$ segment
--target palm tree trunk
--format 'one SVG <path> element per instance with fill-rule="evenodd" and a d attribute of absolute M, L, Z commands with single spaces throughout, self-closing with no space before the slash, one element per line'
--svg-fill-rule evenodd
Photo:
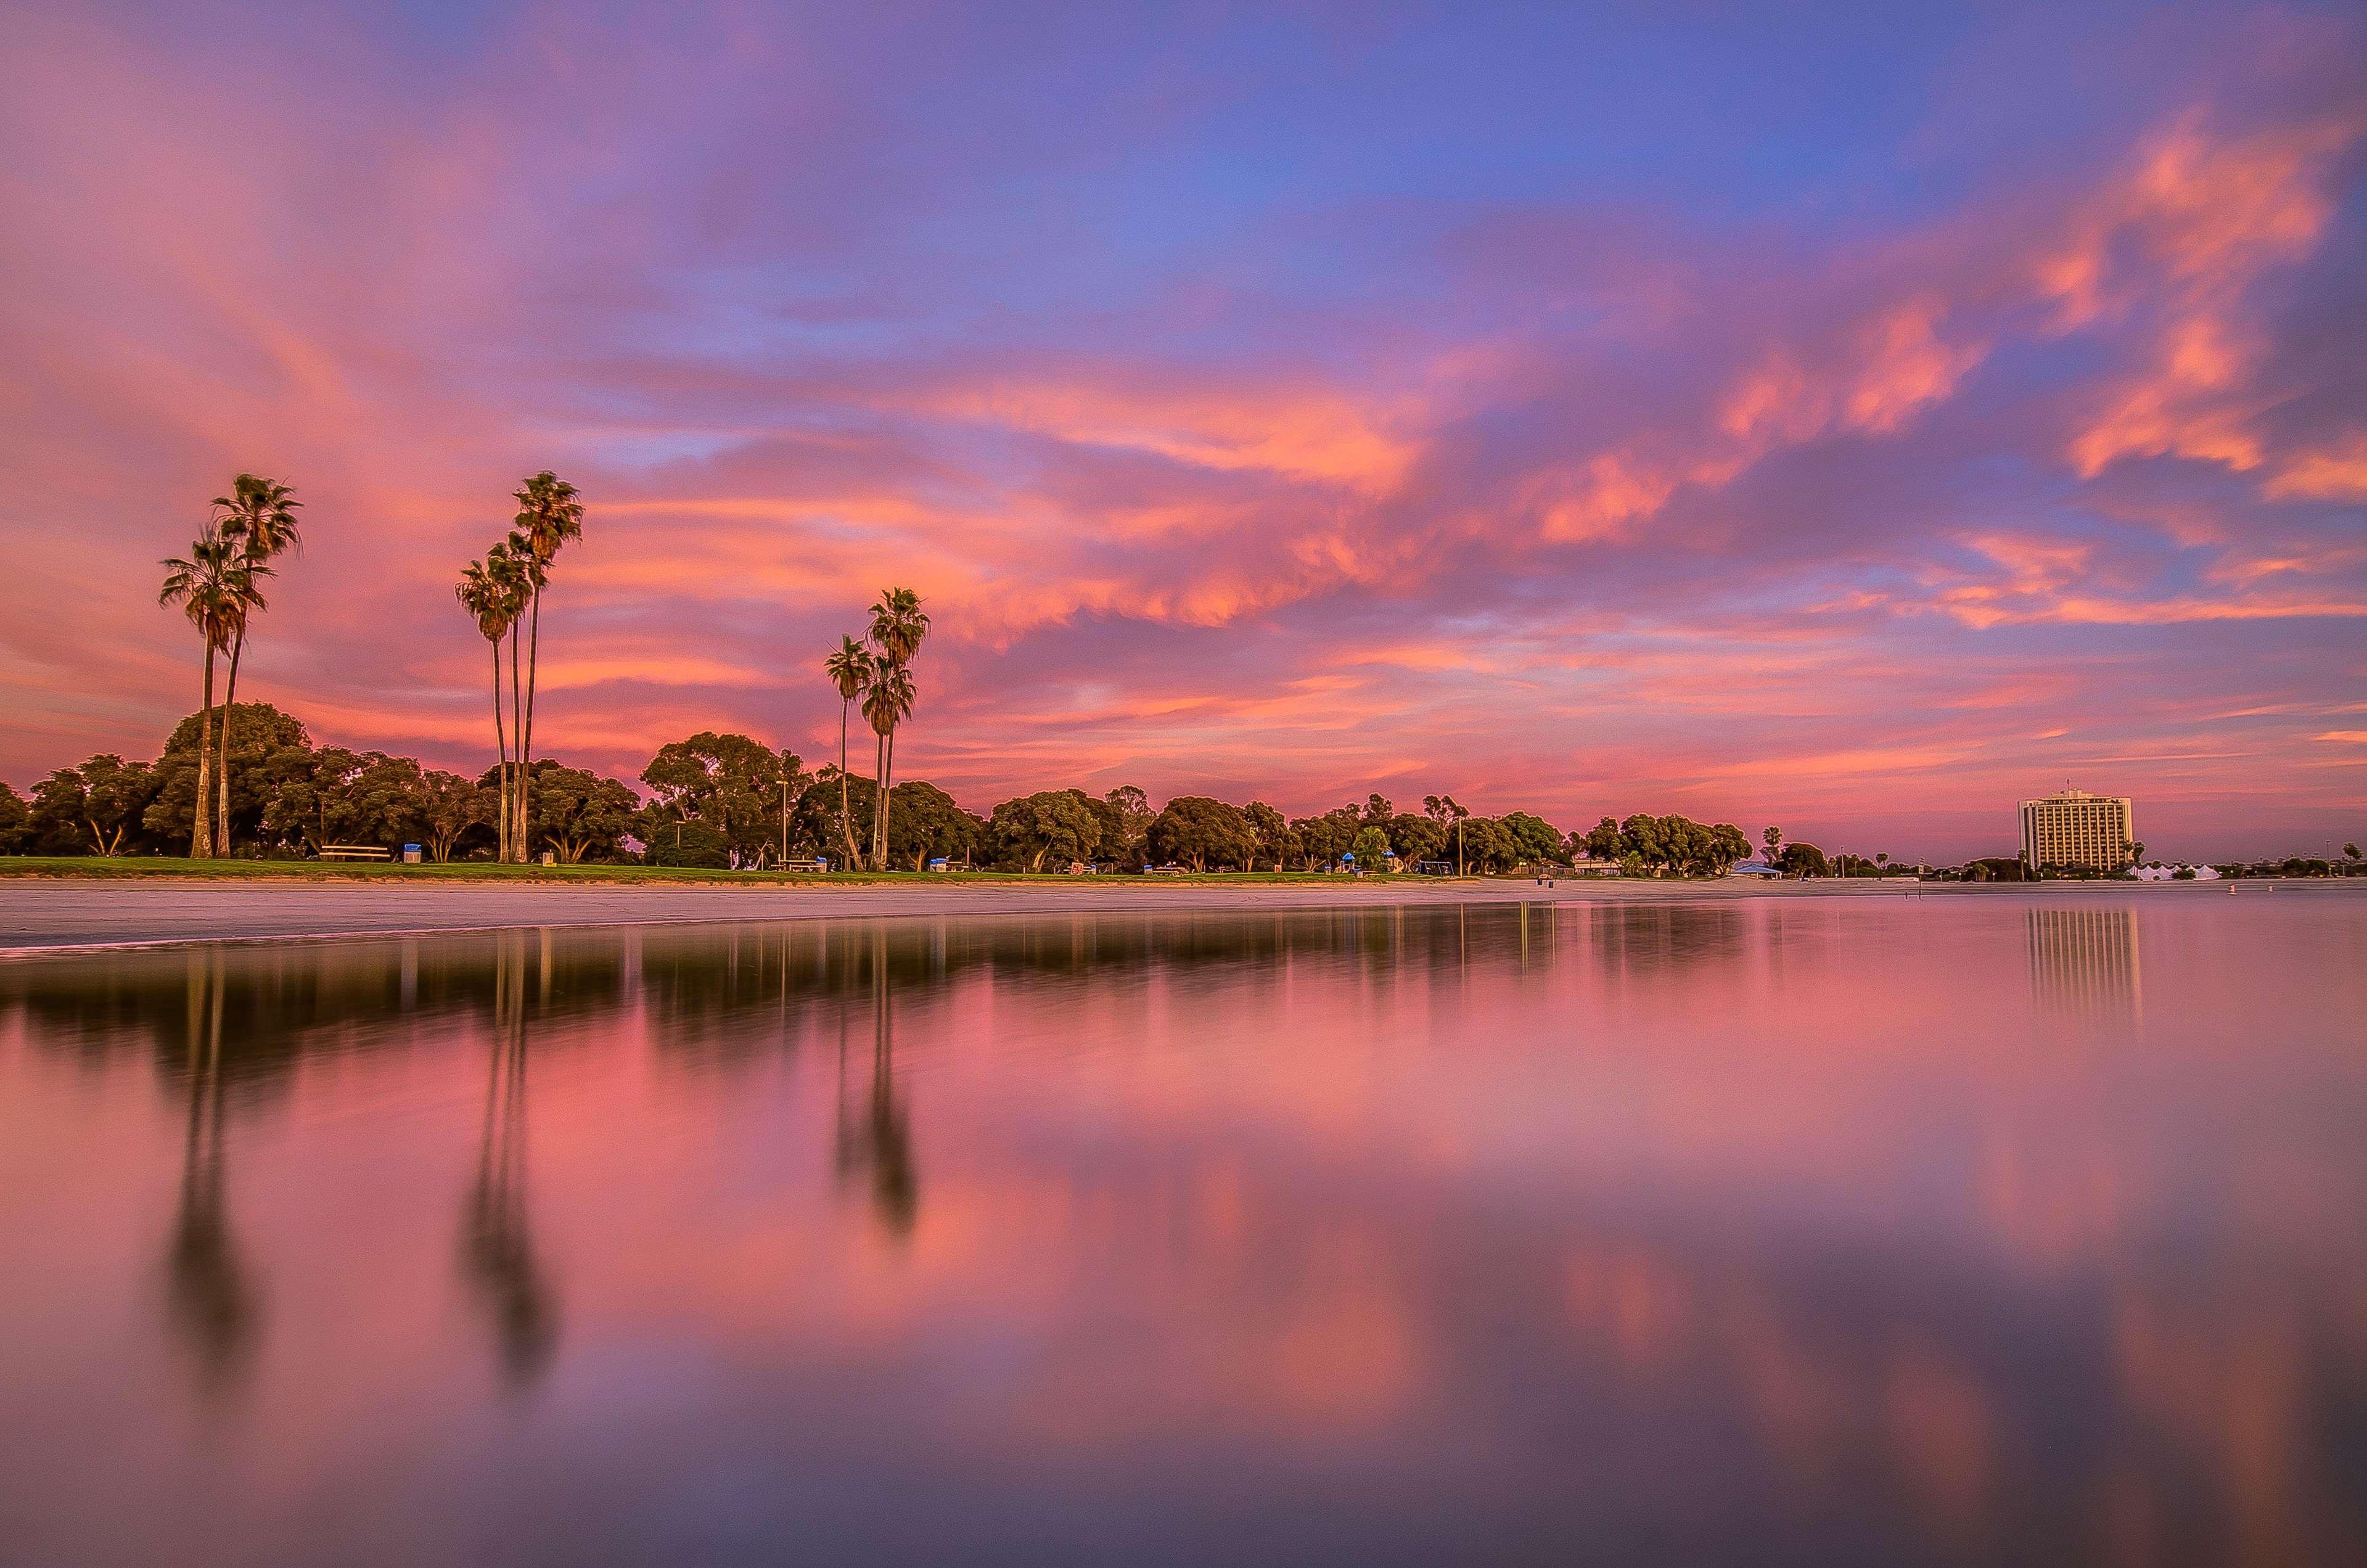
<path fill-rule="evenodd" d="M 192 859 L 212 858 L 210 793 L 212 750 L 212 703 L 216 646 L 210 637 L 206 648 L 204 691 L 191 853 Z"/>
<path fill-rule="evenodd" d="M 493 709 L 496 725 L 498 769 L 503 804 L 497 827 L 497 858 L 505 862 L 508 857 L 508 837 L 509 826 L 506 811 L 509 752 L 501 706 L 501 671 L 499 640 L 495 638 L 488 641 L 493 667 Z"/>
<path fill-rule="evenodd" d="M 525 858 L 523 812 L 518 809 L 523 794 L 521 777 L 525 765 L 524 718 L 522 688 L 519 680 L 518 635 L 513 624 L 510 635 L 511 690 L 513 732 L 520 736 L 515 767 L 507 776 L 503 808 L 509 829 L 508 859 L 522 864 Z"/>
<path fill-rule="evenodd" d="M 848 780 L 848 718 L 851 708 L 851 699 L 843 699 L 842 717 L 842 760 L 841 764 L 842 826 L 847 855 L 847 869 L 854 869 L 858 860 L 852 831 Z"/>
<path fill-rule="evenodd" d="M 886 736 L 884 732 L 875 731 L 875 798 L 874 819 L 869 841 L 870 850 L 866 862 L 869 869 L 881 869 L 878 854 L 878 815 L 885 790 L 886 750 Z"/>
<path fill-rule="evenodd" d="M 538 658 L 538 620 L 539 584 L 533 588 L 529 616 L 529 640 L 524 716 L 521 722 L 519 748 L 519 780 L 517 808 L 517 856 L 522 863 L 527 858 L 527 802 L 531 783 L 530 765 L 532 724 L 536 681 L 536 668 Z"/>
<path fill-rule="evenodd" d="M 884 869 L 889 866 L 889 829 L 891 803 L 894 727 L 892 723 L 885 738 L 885 752 L 878 801 L 877 844 L 875 863 Z"/>
<path fill-rule="evenodd" d="M 243 628 L 235 636 L 228 669 L 219 747 L 219 766 L 216 782 L 219 808 L 219 843 L 222 855 L 228 856 L 232 844 L 230 794 L 230 758 L 232 721 L 234 709 L 236 682 L 243 642 Z"/>

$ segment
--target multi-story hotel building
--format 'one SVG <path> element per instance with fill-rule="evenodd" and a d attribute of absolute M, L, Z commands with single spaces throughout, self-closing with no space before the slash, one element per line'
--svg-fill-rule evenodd
<path fill-rule="evenodd" d="M 2099 796 L 2068 788 L 2061 793 L 2020 803 L 2022 858 L 2028 868 L 2061 867 L 2109 871 L 2124 870 L 2133 863 L 2135 839 L 2131 800 Z"/>

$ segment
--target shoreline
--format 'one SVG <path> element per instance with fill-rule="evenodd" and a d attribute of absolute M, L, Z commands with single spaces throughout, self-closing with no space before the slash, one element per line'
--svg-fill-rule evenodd
<path fill-rule="evenodd" d="M 1549 889 L 1524 879 L 1353 881 L 1347 879 L 1149 881 L 1140 878 L 871 881 L 776 883 L 527 881 L 363 878 L 214 879 L 187 875 L 166 878 L 0 877 L 0 959 L 101 953 L 186 945 L 459 935 L 519 928 L 748 923 L 783 920 L 1246 913 L 1467 904 L 1703 905 L 1776 899 L 1899 899 L 2015 896 L 2050 898 L 2224 896 L 2236 885 L 2256 897 L 2281 891 L 2281 883 L 1939 883 L 1831 879 L 1774 884 L 1739 881 L 1567 880 Z"/>

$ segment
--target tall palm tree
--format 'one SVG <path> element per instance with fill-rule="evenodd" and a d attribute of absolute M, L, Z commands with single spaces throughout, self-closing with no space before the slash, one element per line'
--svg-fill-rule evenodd
<path fill-rule="evenodd" d="M 213 499 L 216 527 L 223 537 L 238 545 L 248 564 L 264 567 L 286 551 L 300 546 L 300 526 L 294 515 L 300 507 L 289 485 L 243 472 L 236 476 L 230 494 Z M 231 843 L 231 734 L 238 675 L 248 618 L 241 615 L 232 641 L 220 739 L 217 780 L 220 843 L 226 853 Z M 258 594 L 247 608 L 255 611 L 266 608 Z"/>
<path fill-rule="evenodd" d="M 501 785 L 497 844 L 500 859 L 509 859 L 510 833 L 511 759 L 502 710 L 501 640 L 511 634 L 523 609 L 523 579 L 509 561 L 504 549 L 498 545 L 486 561 L 472 562 L 465 568 L 455 593 L 459 603 L 474 618 L 481 635 L 488 641 L 493 668 L 493 708 L 495 720 Z"/>
<path fill-rule="evenodd" d="M 841 647 L 825 658 L 822 668 L 842 697 L 842 749 L 841 765 L 842 827 L 850 868 L 860 864 L 860 858 L 853 836 L 848 785 L 848 722 L 851 707 L 868 687 L 874 663 L 869 648 L 851 637 L 843 637 Z"/>
<path fill-rule="evenodd" d="M 905 673 L 930 629 L 929 616 L 921 609 L 919 595 L 909 587 L 887 588 L 871 608 L 870 639 L 878 651 L 878 661 L 887 668 Z M 911 714 L 914 687 L 907 672 L 900 685 L 900 708 L 891 703 L 875 803 L 875 865 L 886 865 L 895 723 Z M 866 718 L 870 717 L 870 704 L 866 699 Z"/>
<path fill-rule="evenodd" d="M 893 733 L 898 722 L 911 715 L 915 697 L 914 682 L 909 667 L 876 659 L 863 701 L 863 708 L 878 739 L 878 801 L 875 807 L 875 835 L 872 866 L 884 869 L 888 863 L 888 816 L 885 809 L 892 769 Z"/>
<path fill-rule="evenodd" d="M 212 812 L 209 809 L 211 778 L 213 695 L 217 654 L 227 644 L 241 608 L 242 574 L 251 573 L 239 549 L 211 526 L 192 544 L 190 556 L 161 561 L 167 574 L 159 593 L 159 605 L 178 606 L 201 636 L 205 657 L 198 773 L 190 856 L 195 859 L 213 858 Z"/>
<path fill-rule="evenodd" d="M 508 843 L 515 859 L 526 859 L 527 837 L 527 782 L 529 773 L 525 748 L 531 681 L 530 667 L 521 667 L 521 644 L 527 634 L 520 630 L 549 575 L 546 566 L 535 557 L 530 540 L 523 530 L 514 528 L 488 554 L 517 598 L 519 608 L 509 631 L 510 687 L 515 759 L 503 802 Z"/>
<path fill-rule="evenodd" d="M 538 642 L 539 598 L 550 563 L 565 542 L 581 538 L 584 510 L 576 488 L 545 470 L 527 480 L 515 497 L 520 506 L 515 519 L 517 534 L 525 536 L 529 584 L 527 670 L 518 734 L 519 772 L 516 806 L 516 835 L 512 844 L 518 859 L 524 860 L 527 791 L 530 785 L 531 738 Z"/>

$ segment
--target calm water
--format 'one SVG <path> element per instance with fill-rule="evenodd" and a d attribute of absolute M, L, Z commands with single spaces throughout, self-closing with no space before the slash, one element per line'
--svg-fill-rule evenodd
<path fill-rule="evenodd" d="M 2068 895 L 676 927 L 155 952 L 0 964 L 0 1559 L 27 1562 L 904 1561 L 2367 1561 L 2367 900 L 2340 890 Z"/>

